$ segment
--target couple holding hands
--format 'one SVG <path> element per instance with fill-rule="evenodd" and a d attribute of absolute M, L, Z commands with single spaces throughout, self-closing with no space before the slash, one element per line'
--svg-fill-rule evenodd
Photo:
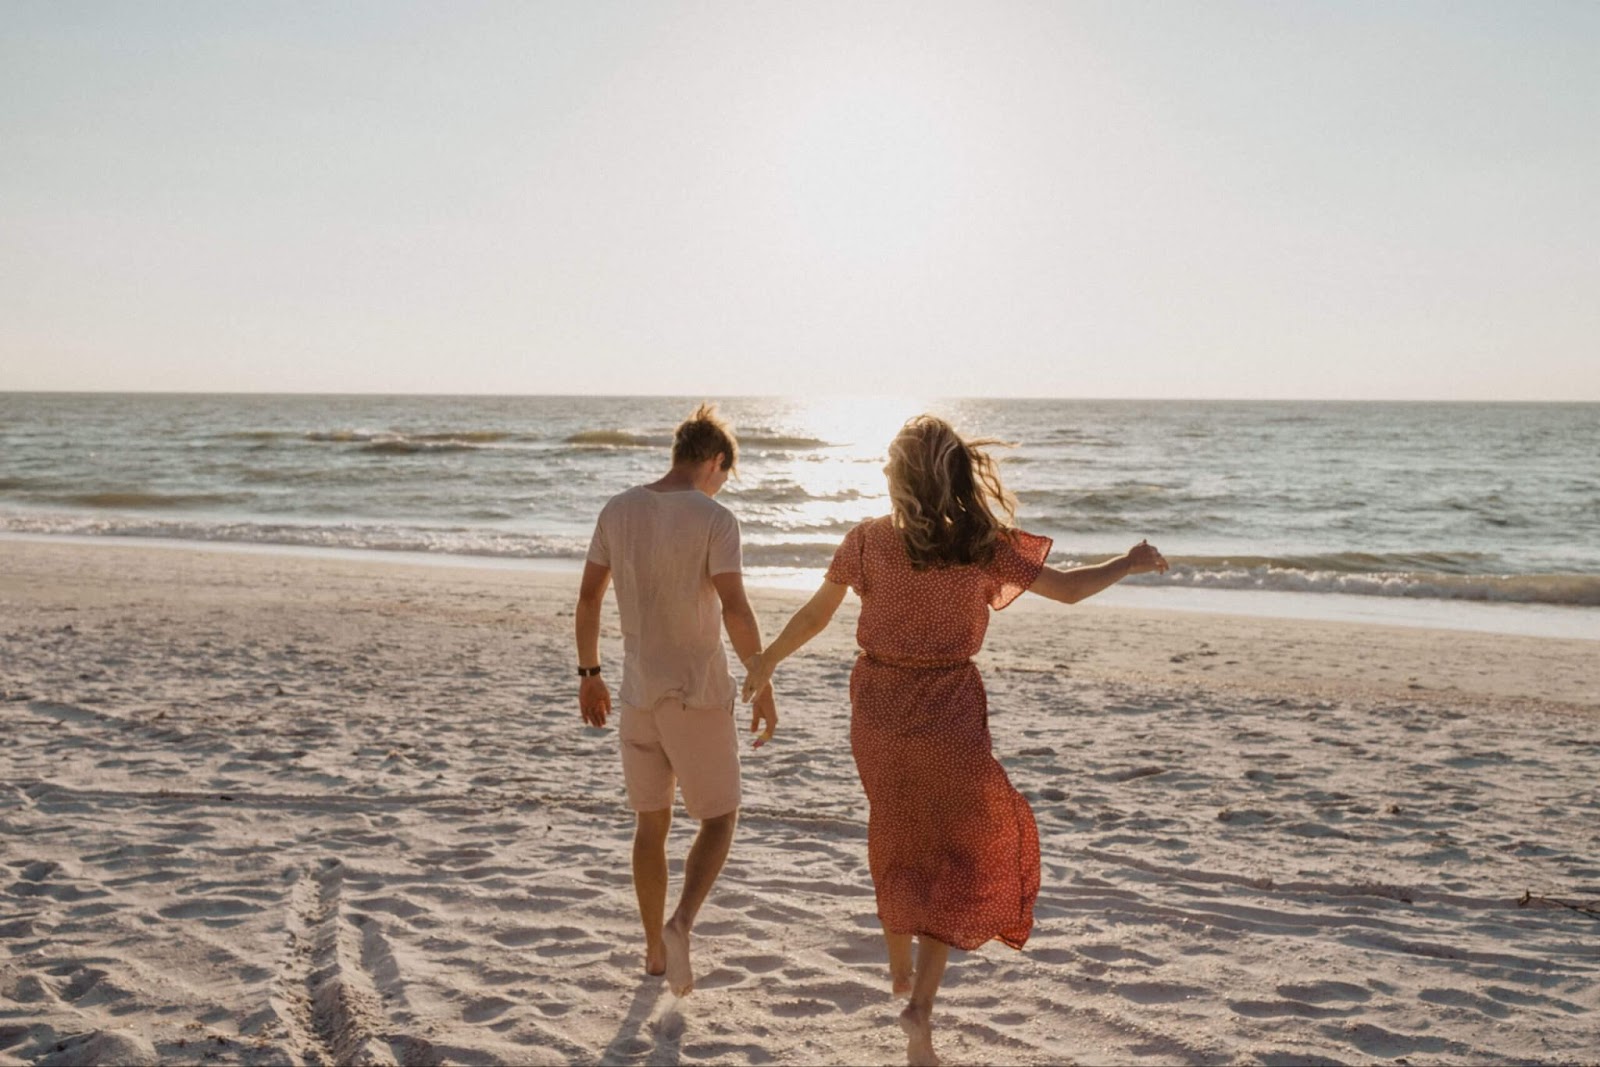
<path fill-rule="evenodd" d="M 907 422 L 888 447 L 887 479 L 892 513 L 864 521 L 846 533 L 818 590 L 765 649 L 743 586 L 738 523 L 714 498 L 738 462 L 737 439 L 711 406 L 703 405 L 676 430 L 668 474 L 613 497 L 601 511 L 589 550 L 575 613 L 581 712 L 588 726 L 604 727 L 612 712 L 610 692 L 600 675 L 600 619 L 605 592 L 614 579 L 624 645 L 619 732 L 627 796 L 638 817 L 633 848 L 634 884 L 646 939 L 645 966 L 681 997 L 693 988 L 689 938 L 695 918 L 727 856 L 740 802 L 738 740 L 731 712 L 735 693 L 722 642 L 722 628 L 747 671 L 742 696 L 751 703 L 758 748 L 778 724 L 770 680 L 777 665 L 826 628 L 849 589 L 859 596 L 858 657 L 850 678 L 851 748 L 869 803 L 868 852 L 894 995 L 910 998 L 899 1018 L 911 1064 L 938 1063 L 932 1044 L 932 1007 L 951 947 L 970 950 L 996 938 L 1017 949 L 1028 939 L 1040 878 L 1039 843 L 1032 810 L 991 753 L 985 690 L 972 658 L 981 648 L 991 610 L 1002 610 L 1025 591 L 1073 604 L 1134 573 L 1167 570 L 1167 560 L 1148 542 L 1101 564 L 1060 570 L 1044 564 L 1052 541 L 1011 526 L 1016 506 L 982 440 L 965 441 L 942 419 L 923 414 Z M 667 919 L 667 839 L 676 787 L 700 827 L 685 861 L 680 903 Z"/>

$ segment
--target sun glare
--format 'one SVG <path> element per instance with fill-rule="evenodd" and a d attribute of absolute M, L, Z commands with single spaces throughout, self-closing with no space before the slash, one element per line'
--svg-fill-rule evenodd
<path fill-rule="evenodd" d="M 927 409 L 925 401 L 913 397 L 865 396 L 795 400 L 779 419 L 786 432 L 827 443 L 820 447 L 797 452 L 778 452 L 763 456 L 750 484 L 735 490 L 744 512 L 775 528 L 770 535 L 752 535 L 751 544 L 791 542 L 797 537 L 816 536 L 818 545 L 835 543 L 842 530 L 865 518 L 887 512 L 887 488 L 883 471 L 888 445 L 905 421 Z"/>
<path fill-rule="evenodd" d="M 803 402 L 795 414 L 796 419 L 818 438 L 829 442 L 840 450 L 835 457 L 864 461 L 886 457 L 888 444 L 907 420 L 927 410 L 927 400 L 909 396 L 862 396 L 829 398 Z"/>

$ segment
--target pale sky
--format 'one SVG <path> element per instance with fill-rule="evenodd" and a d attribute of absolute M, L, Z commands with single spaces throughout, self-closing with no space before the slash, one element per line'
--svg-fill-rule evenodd
<path fill-rule="evenodd" d="M 0 8 L 0 389 L 749 395 L 913 392 L 922 395 L 1600 400 L 1600 2 L 1477 2 L 731 3 L 78 3 L 6 1 Z"/>

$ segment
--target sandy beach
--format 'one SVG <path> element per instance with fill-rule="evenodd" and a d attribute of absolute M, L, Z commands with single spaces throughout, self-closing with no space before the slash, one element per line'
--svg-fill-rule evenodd
<path fill-rule="evenodd" d="M 643 973 L 627 856 L 633 820 L 624 803 L 614 733 L 580 726 L 571 667 L 575 575 L 520 567 L 433 565 L 296 554 L 10 540 L 0 553 L 0 1063 L 903 1063 L 866 866 L 864 802 L 849 753 L 847 691 L 856 603 L 778 674 L 779 739 L 744 759 L 746 803 L 734 852 L 697 928 L 695 993 L 680 1001 Z M 1600 1050 L 1600 917 L 1560 905 L 1600 899 L 1600 642 L 1042 603 L 1025 600 L 995 619 L 983 657 L 996 753 L 1036 809 L 1045 856 L 1036 927 L 1027 948 L 956 953 L 936 1010 L 937 1046 L 948 1063 L 975 1064 L 1581 1063 Z M 769 639 L 803 595 L 764 589 L 753 597 Z M 602 647 L 614 680 L 621 661 L 612 611 Z M 680 858 L 693 825 L 680 817 L 671 849 Z"/>

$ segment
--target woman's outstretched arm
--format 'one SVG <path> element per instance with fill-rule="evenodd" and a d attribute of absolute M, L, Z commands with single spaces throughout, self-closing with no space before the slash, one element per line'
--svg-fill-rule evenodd
<path fill-rule="evenodd" d="M 1157 549 L 1144 540 L 1125 554 L 1099 564 L 1062 570 L 1045 566 L 1027 591 L 1065 603 L 1075 603 L 1104 590 L 1128 575 L 1153 571 L 1164 573 L 1170 565 Z"/>
<path fill-rule="evenodd" d="M 778 637 L 763 650 L 744 661 L 747 673 L 742 692 L 742 699 L 747 703 L 768 684 L 777 665 L 821 632 L 831 620 L 843 599 L 847 586 L 825 579 L 813 597 L 794 614 Z"/>

